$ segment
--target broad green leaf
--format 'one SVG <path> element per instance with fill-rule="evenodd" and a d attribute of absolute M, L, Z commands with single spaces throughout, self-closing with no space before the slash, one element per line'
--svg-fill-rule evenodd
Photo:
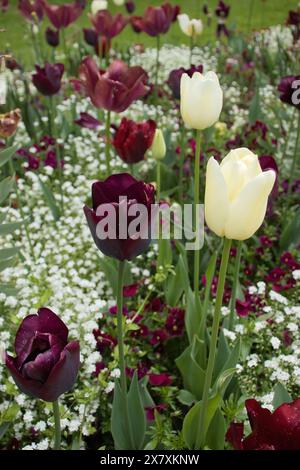
<path fill-rule="evenodd" d="M 155 406 L 155 404 L 147 388 L 148 380 L 148 376 L 145 376 L 139 381 L 140 395 L 144 408 L 146 407 L 150 407 Z"/>
<path fill-rule="evenodd" d="M 187 406 L 191 406 L 193 404 L 197 401 L 195 396 L 190 392 L 187 390 L 182 389 L 182 390 L 179 391 L 178 397 L 177 397 L 180 402 L 181 403 Z"/>
<path fill-rule="evenodd" d="M 180 371 L 183 378 L 184 388 L 190 392 L 199 400 L 202 398 L 203 389 L 205 377 L 205 372 L 200 366 L 198 362 L 203 354 L 204 343 L 202 342 L 195 336 L 192 344 L 188 346 L 182 354 L 175 361 L 177 366 Z"/>
<path fill-rule="evenodd" d="M 161 238 L 160 243 L 160 247 L 158 261 L 158 265 L 162 266 L 171 265 L 172 263 L 172 251 L 171 244 L 170 240 Z"/>
<path fill-rule="evenodd" d="M 132 444 L 132 448 L 135 450 L 139 450 L 143 449 L 144 439 L 145 441 L 146 425 L 146 420 L 144 408 L 140 394 L 139 386 L 138 382 L 137 373 L 135 370 L 132 380 L 128 394 L 128 403 L 129 417 L 131 430 Z"/>
<path fill-rule="evenodd" d="M 0 439 L 2 439 L 12 423 L 10 422 L 4 422 L 0 424 Z"/>
<path fill-rule="evenodd" d="M 273 405 L 275 409 L 277 408 L 284 403 L 290 403 L 293 401 L 292 398 L 288 392 L 283 385 L 280 382 L 275 385 L 274 389 Z"/>
<path fill-rule="evenodd" d="M 218 343 L 218 348 L 216 357 L 215 362 L 213 376 L 213 381 L 215 380 L 218 375 L 219 375 L 223 368 L 225 363 L 229 357 L 230 351 L 227 340 L 223 332 L 223 327 L 220 331 Z"/>
<path fill-rule="evenodd" d="M 184 291 L 187 291 L 189 284 L 189 280 L 187 271 L 185 269 L 185 265 L 181 255 L 179 255 L 178 263 L 175 270 L 175 274 L 171 274 L 168 279 L 165 286 L 165 294 L 166 300 L 168 305 L 173 306 L 177 305 Z"/>
<path fill-rule="evenodd" d="M 113 295 L 116 296 L 117 292 L 117 282 L 118 274 L 116 264 L 112 258 L 106 257 L 101 256 L 100 258 L 99 269 L 104 273 L 109 284 L 113 292 Z"/>
<path fill-rule="evenodd" d="M 39 178 L 39 182 L 45 201 L 50 209 L 53 216 L 54 220 L 58 220 L 60 216 L 60 210 L 57 204 L 54 196 L 50 188 Z"/>
<path fill-rule="evenodd" d="M 129 431 L 126 424 L 125 414 L 124 414 L 126 399 L 121 389 L 120 385 L 119 380 L 115 381 L 114 395 L 112 407 L 111 422 L 111 432 L 113 437 L 116 450 L 127 450 L 131 449 L 131 445 Z"/>
<path fill-rule="evenodd" d="M 288 250 L 291 245 L 295 245 L 299 244 L 300 240 L 300 208 L 295 214 L 293 218 L 287 225 L 284 229 L 280 239 L 280 246 L 281 250 Z"/>
<path fill-rule="evenodd" d="M 10 147 L 3 149 L 5 150 L 0 151 L 0 167 L 4 165 L 5 163 L 9 161 L 9 160 L 15 153 L 18 148 L 18 145 L 15 145 Z"/>
<path fill-rule="evenodd" d="M 0 236 L 4 236 L 13 232 L 18 229 L 22 227 L 26 221 L 22 220 L 24 221 L 18 222 L 14 222 L 0 225 Z"/>
<path fill-rule="evenodd" d="M 10 248 L 5 248 L 0 250 L 0 260 L 2 260 L 13 257 L 19 253 L 20 249 L 15 247 L 8 247 Z"/>
<path fill-rule="evenodd" d="M 190 344 L 193 340 L 194 336 L 199 334 L 200 330 L 201 320 L 201 308 L 195 306 L 195 296 L 190 287 L 186 294 L 186 302 L 187 304 L 185 318 L 185 325 Z"/>
<path fill-rule="evenodd" d="M 0 283 L 0 292 L 6 294 L 8 296 L 17 296 L 19 290 L 14 287 L 10 285 L 5 285 Z"/>
<path fill-rule="evenodd" d="M 200 339 L 204 339 L 205 337 L 207 316 L 209 304 L 211 288 L 213 279 L 215 272 L 216 264 L 218 253 L 216 250 L 210 258 L 208 266 L 206 270 L 205 276 L 206 280 L 205 292 L 204 301 L 201 318 L 200 329 Z"/>
<path fill-rule="evenodd" d="M 212 419 L 207 432 L 206 440 L 206 444 L 210 449 L 215 450 L 223 450 L 224 448 L 226 429 L 226 423 L 223 415 L 220 409 L 218 408 L 213 418 Z"/>
<path fill-rule="evenodd" d="M 15 259 L 14 258 L 11 258 L 7 259 L 0 261 L 0 272 L 6 269 L 6 268 L 10 267 L 15 263 Z"/>
<path fill-rule="evenodd" d="M 12 190 L 14 183 L 14 178 L 10 177 L 8 177 L 6 178 L 0 182 L 0 204 L 2 204 L 6 199 L 9 194 Z"/>
<path fill-rule="evenodd" d="M 1 213 L 0 216 L 0 224 L 1 224 L 5 221 L 7 214 L 7 212 L 3 212 L 5 213 Z"/>

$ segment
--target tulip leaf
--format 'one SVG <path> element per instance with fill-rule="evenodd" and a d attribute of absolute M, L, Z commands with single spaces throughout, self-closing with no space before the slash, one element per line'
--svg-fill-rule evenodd
<path fill-rule="evenodd" d="M 106 279 L 110 286 L 113 292 L 113 295 L 116 296 L 117 292 L 117 280 L 118 276 L 116 264 L 112 258 L 101 256 L 100 259 L 100 267 L 101 271 L 105 274 Z"/>
<path fill-rule="evenodd" d="M 5 221 L 7 214 L 7 212 L 0 214 L 0 224 L 1 224 Z"/>
<path fill-rule="evenodd" d="M 10 160 L 10 159 L 15 153 L 18 148 L 18 145 L 16 145 L 6 148 L 0 152 L 0 167 Z"/>
<path fill-rule="evenodd" d="M 5 200 L 11 191 L 13 187 L 14 183 L 14 177 L 8 177 L 6 178 L 0 182 L 0 204 L 2 204 Z"/>
<path fill-rule="evenodd" d="M 128 394 L 128 406 L 130 425 L 131 429 L 132 447 L 135 450 L 139 450 L 143 449 L 144 439 L 145 441 L 146 425 L 146 420 L 144 408 L 140 394 L 139 384 L 138 383 L 137 371 L 135 371 L 132 380 Z"/>
<path fill-rule="evenodd" d="M 11 424 L 11 422 L 4 422 L 0 424 L 0 439 L 2 439 L 9 428 Z"/>
<path fill-rule="evenodd" d="M 187 390 L 182 389 L 182 390 L 179 391 L 178 397 L 177 397 L 180 402 L 181 403 L 187 406 L 191 406 L 192 405 L 197 401 L 195 396 L 190 392 Z"/>
<path fill-rule="evenodd" d="M 15 263 L 15 259 L 13 258 L 7 258 L 9 259 L 5 259 L 1 261 L 0 262 L 0 272 L 4 270 L 9 267 L 10 267 Z"/>
<path fill-rule="evenodd" d="M 182 256 L 180 254 L 179 257 L 178 262 L 175 270 L 175 274 L 171 274 L 168 279 L 165 286 L 165 295 L 167 304 L 171 306 L 176 306 L 178 303 L 184 291 L 187 291 L 189 284 L 189 279 Z"/>
<path fill-rule="evenodd" d="M 116 450 L 127 450 L 131 449 L 130 434 L 128 430 L 124 413 L 125 408 L 126 398 L 123 393 L 120 386 L 119 380 L 115 381 L 114 395 L 112 407 L 111 424 L 111 432 L 113 437 Z"/>
<path fill-rule="evenodd" d="M 200 330 L 201 318 L 201 310 L 200 306 L 196 307 L 195 302 L 195 296 L 191 288 L 188 288 L 186 295 L 186 302 L 187 304 L 185 318 L 185 325 L 190 344 L 192 341 L 194 336 L 199 334 Z"/>
<path fill-rule="evenodd" d="M 143 405 L 144 409 L 146 407 L 151 407 L 155 405 L 155 404 L 147 388 L 148 380 L 148 376 L 144 376 L 139 382 L 140 395 Z"/>
<path fill-rule="evenodd" d="M 284 403 L 290 403 L 293 401 L 292 398 L 288 392 L 283 385 L 280 382 L 275 385 L 274 389 L 274 394 L 273 401 L 272 403 L 275 409 L 277 408 Z"/>
<path fill-rule="evenodd" d="M 214 368 L 213 376 L 213 380 L 215 380 L 221 372 L 228 357 L 230 353 L 230 348 L 229 348 L 227 340 L 224 334 L 223 329 L 220 330 L 220 331 L 218 343 L 218 347 Z"/>
<path fill-rule="evenodd" d="M 8 247 L 10 248 L 5 248 L 0 250 L 0 259 L 1 261 L 5 259 L 11 258 L 13 257 L 20 252 L 20 249 L 16 247 Z"/>
<path fill-rule="evenodd" d="M 175 361 L 177 366 L 180 371 L 183 378 L 184 388 L 190 392 L 199 400 L 200 400 L 202 396 L 205 377 L 205 373 L 203 369 L 203 363 L 206 355 L 205 346 L 204 342 L 199 340 L 198 336 L 194 336 L 193 342 L 189 345 L 181 355 Z"/>
<path fill-rule="evenodd" d="M 223 415 L 220 409 L 218 408 L 215 413 L 214 417 L 212 419 L 207 432 L 206 440 L 206 444 L 210 449 L 215 450 L 223 450 L 224 448 L 226 429 L 226 423 Z"/>
<path fill-rule="evenodd" d="M 39 182 L 45 201 L 47 204 L 53 216 L 54 220 L 58 220 L 60 216 L 60 210 L 57 204 L 54 196 L 50 188 L 39 178 Z"/>
<path fill-rule="evenodd" d="M 18 294 L 19 290 L 14 287 L 10 285 L 8 285 L 0 284 L 0 292 L 6 294 L 8 296 L 16 296 Z"/>
<path fill-rule="evenodd" d="M 215 374 L 214 379 L 217 383 L 224 374 L 231 370 L 235 373 L 235 368 L 240 356 L 241 346 L 241 341 L 239 337 L 235 345 L 229 353 L 226 359 L 223 356 L 223 365 L 218 373 Z M 219 363 L 220 365 L 222 359 L 221 358 L 221 350 L 219 355 L 219 348 L 218 351 L 217 357 L 219 357 Z M 226 386 L 226 388 L 231 379 L 233 374 L 232 374 Z M 219 346 L 220 348 L 220 343 Z M 225 349 L 224 352 L 225 354 Z"/>
<path fill-rule="evenodd" d="M 284 229 L 280 239 L 280 246 L 281 250 L 288 250 L 291 245 L 295 245 L 299 244 L 300 240 L 300 208 L 295 214 L 293 219 L 287 225 Z"/>
<path fill-rule="evenodd" d="M 25 222 L 24 220 L 20 222 L 14 222 L 0 225 L 0 236 L 4 236 L 13 232 L 23 226 Z"/>
<path fill-rule="evenodd" d="M 161 238 L 160 243 L 160 247 L 158 261 L 158 265 L 161 266 L 171 265 L 172 263 L 172 250 L 170 240 Z"/>

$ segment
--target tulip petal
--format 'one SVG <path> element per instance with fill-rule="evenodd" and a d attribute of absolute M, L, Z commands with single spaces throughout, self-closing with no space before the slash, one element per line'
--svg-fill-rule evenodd
<path fill-rule="evenodd" d="M 230 206 L 229 216 L 226 222 L 225 235 L 228 239 L 245 240 L 251 237 L 256 232 L 263 222 L 267 207 L 268 197 L 273 187 L 277 175 L 271 170 L 261 173 L 248 183 Z"/>
<path fill-rule="evenodd" d="M 28 356 L 30 354 L 31 350 L 32 343 L 34 339 L 35 333 L 39 328 L 39 319 L 38 315 L 28 315 L 22 322 L 20 326 L 17 331 L 15 339 L 14 346 L 17 357 L 17 367 L 21 366 Z"/>
<path fill-rule="evenodd" d="M 205 219 L 208 227 L 218 235 L 222 237 L 225 232 L 225 226 L 229 211 L 229 204 L 228 193 L 225 181 L 218 163 L 212 156 L 208 161 L 206 175 L 205 202 Z"/>
<path fill-rule="evenodd" d="M 52 311 L 48 308 L 43 307 L 38 310 L 39 326 L 37 331 L 44 333 L 48 333 L 57 336 L 61 339 L 63 343 L 67 343 L 68 333 L 68 328 L 60 318 Z"/>
<path fill-rule="evenodd" d="M 42 383 L 41 382 L 25 378 L 21 374 L 18 370 L 15 363 L 15 359 L 7 354 L 6 353 L 5 359 L 5 363 L 11 374 L 16 384 L 21 391 L 27 395 L 35 397 L 40 398 L 40 391 L 42 387 Z"/>
<path fill-rule="evenodd" d="M 45 401 L 54 402 L 61 395 L 72 388 L 76 380 L 80 363 L 80 347 L 78 341 L 73 341 L 68 343 L 62 352 L 60 358 L 51 371 L 47 380 L 39 391 L 40 397 Z"/>

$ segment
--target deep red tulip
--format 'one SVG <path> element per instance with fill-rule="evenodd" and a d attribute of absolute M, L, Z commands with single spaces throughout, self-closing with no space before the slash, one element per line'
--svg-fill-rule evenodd
<path fill-rule="evenodd" d="M 296 76 L 286 76 L 282 78 L 278 87 L 278 90 L 280 94 L 280 100 L 283 102 L 300 109 L 300 75 Z"/>
<path fill-rule="evenodd" d="M 174 98 L 176 99 L 180 99 L 180 86 L 181 78 L 184 73 L 187 73 L 191 78 L 194 73 L 194 72 L 198 72 L 202 73 L 203 71 L 203 67 L 202 65 L 196 66 L 192 65 L 189 69 L 186 69 L 182 67 L 178 69 L 175 69 L 171 71 L 168 78 L 167 83 L 171 90 Z"/>
<path fill-rule="evenodd" d="M 217 17 L 222 18 L 227 18 L 230 12 L 230 6 L 225 4 L 222 0 L 220 0 L 215 10 L 215 13 Z"/>
<path fill-rule="evenodd" d="M 169 29 L 171 25 L 176 19 L 180 11 L 180 6 L 173 6 L 168 3 L 166 3 L 159 7 L 155 7 L 149 6 L 144 13 L 143 17 L 136 16 L 131 18 L 131 23 L 133 28 L 137 33 L 142 31 L 153 37 L 157 36 L 157 35 L 166 33 Z"/>
<path fill-rule="evenodd" d="M 80 356 L 80 349 L 78 341 L 72 341 L 68 343 L 68 329 L 59 317 L 48 308 L 39 308 L 37 315 L 29 315 L 22 322 L 16 334 L 15 341 L 15 347 L 16 357 L 14 358 L 7 354 L 5 358 L 6 365 L 10 372 L 15 382 L 22 392 L 28 395 L 50 402 L 57 400 L 59 396 L 68 391 L 73 387 L 78 373 Z"/>
<path fill-rule="evenodd" d="M 19 10 L 24 17 L 25 18 L 30 21 L 34 22 L 38 21 L 40 22 L 43 18 L 44 13 L 43 8 L 43 1 L 41 0 L 34 0 L 34 3 L 29 0 L 19 0 L 18 7 Z"/>
<path fill-rule="evenodd" d="M 263 408 L 255 399 L 249 399 L 245 403 L 252 431 L 250 435 L 243 439 L 243 425 L 240 423 L 232 423 L 226 434 L 227 439 L 233 446 L 236 450 L 300 450 L 300 397 L 290 404 L 285 403 L 281 405 L 272 413 L 267 409 Z"/>
<path fill-rule="evenodd" d="M 82 127 L 90 129 L 97 129 L 101 123 L 100 122 L 100 121 L 89 114 L 84 112 L 81 112 L 80 114 L 80 118 L 74 121 L 76 124 Z"/>
<path fill-rule="evenodd" d="M 88 57 L 82 61 L 79 70 L 80 81 L 86 93 L 90 98 L 93 104 L 98 108 L 103 108 L 110 111 L 119 112 L 125 111 L 133 101 L 146 95 L 148 90 L 145 84 L 147 79 L 147 75 L 143 68 L 138 66 L 133 67 L 129 67 L 123 62 L 119 60 L 114 61 L 109 67 L 106 72 L 100 71 L 92 58 Z"/>
<path fill-rule="evenodd" d="M 92 185 L 92 201 L 93 205 L 92 209 L 86 206 L 84 208 L 84 212 L 92 235 L 95 243 L 98 249 L 107 256 L 115 258 L 121 261 L 133 259 L 145 251 L 151 243 L 150 230 L 151 232 L 151 205 L 154 204 L 154 196 L 155 190 L 153 186 L 137 180 L 127 173 L 123 173 L 110 176 L 104 182 L 98 181 Z M 128 231 L 129 224 L 133 219 L 132 215 L 128 214 L 131 207 L 135 209 L 135 204 L 142 204 L 146 209 L 144 214 L 140 218 L 140 236 L 131 237 Z M 99 238 L 97 224 L 105 218 L 109 226 L 116 230 L 115 238 L 109 233 L 106 239 Z M 98 208 L 104 204 L 108 205 L 114 210 L 115 218 L 111 215 L 110 211 L 104 217 L 96 214 Z M 127 213 L 127 227 L 119 227 L 119 220 L 121 211 Z M 123 196 L 127 198 L 122 201 L 118 199 Z M 118 231 L 122 229 L 122 234 Z"/>
<path fill-rule="evenodd" d="M 288 18 L 286 24 L 288 25 L 297 26 L 295 27 L 300 27 L 300 8 L 299 6 L 298 10 L 290 10 L 288 16 Z"/>
<path fill-rule="evenodd" d="M 101 55 L 101 57 L 105 57 L 108 50 L 109 50 L 110 46 L 110 40 L 103 36 L 102 37 L 98 35 L 97 31 L 91 28 L 83 28 L 84 38 L 86 42 L 86 43 L 94 47 L 95 51 L 97 55 Z M 99 47 L 101 47 L 101 54 L 99 54 Z"/>
<path fill-rule="evenodd" d="M 279 171 L 278 166 L 274 158 L 270 155 L 263 155 L 259 157 L 259 162 L 262 170 L 265 171 L 272 169 L 276 174 L 276 178 L 271 194 L 271 196 L 276 196 L 278 193 L 278 175 Z"/>
<path fill-rule="evenodd" d="M 124 29 L 127 24 L 127 19 L 120 13 L 115 14 L 117 15 L 112 15 L 109 11 L 105 10 L 99 10 L 95 16 L 89 15 L 90 20 L 98 34 L 99 35 L 104 36 L 109 39 L 111 39 L 116 36 Z"/>
<path fill-rule="evenodd" d="M 45 37 L 48 44 L 52 47 L 57 47 L 59 44 L 59 30 L 54 30 L 49 27 L 48 26 L 45 32 Z"/>
<path fill-rule="evenodd" d="M 81 14 L 83 10 L 82 6 L 79 1 L 70 4 L 58 5 L 50 5 L 44 0 L 44 10 L 53 26 L 57 29 L 66 28 L 72 23 L 76 21 Z"/>
<path fill-rule="evenodd" d="M 53 64 L 46 63 L 44 67 L 36 66 L 35 65 L 36 73 L 32 75 L 32 79 L 33 83 L 40 93 L 46 96 L 50 96 L 56 94 L 60 90 L 61 86 L 61 81 L 64 70 L 64 65 L 59 63 Z"/>
<path fill-rule="evenodd" d="M 136 163 L 144 159 L 146 151 L 151 147 L 156 129 L 156 123 L 152 119 L 141 123 L 137 123 L 124 117 L 114 137 L 113 144 L 118 154 L 123 161 L 129 164 Z"/>
<path fill-rule="evenodd" d="M 125 4 L 126 9 L 129 14 L 132 14 L 134 11 L 136 7 L 135 4 L 135 2 L 131 0 L 130 1 L 126 1 Z"/>

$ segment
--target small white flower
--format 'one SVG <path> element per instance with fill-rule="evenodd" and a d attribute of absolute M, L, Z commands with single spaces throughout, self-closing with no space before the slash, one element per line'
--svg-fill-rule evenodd
<path fill-rule="evenodd" d="M 270 341 L 273 348 L 273 349 L 278 350 L 280 346 L 281 342 L 278 338 L 273 336 Z"/>
<path fill-rule="evenodd" d="M 296 269 L 298 270 L 294 270 L 292 273 L 292 275 L 294 279 L 294 280 L 298 281 L 296 280 L 300 280 L 300 269 Z"/>
<path fill-rule="evenodd" d="M 288 305 L 288 301 L 287 298 L 278 293 L 278 292 L 271 290 L 269 294 L 270 295 L 270 299 L 275 301 L 279 303 L 281 303 L 285 305 Z"/>

